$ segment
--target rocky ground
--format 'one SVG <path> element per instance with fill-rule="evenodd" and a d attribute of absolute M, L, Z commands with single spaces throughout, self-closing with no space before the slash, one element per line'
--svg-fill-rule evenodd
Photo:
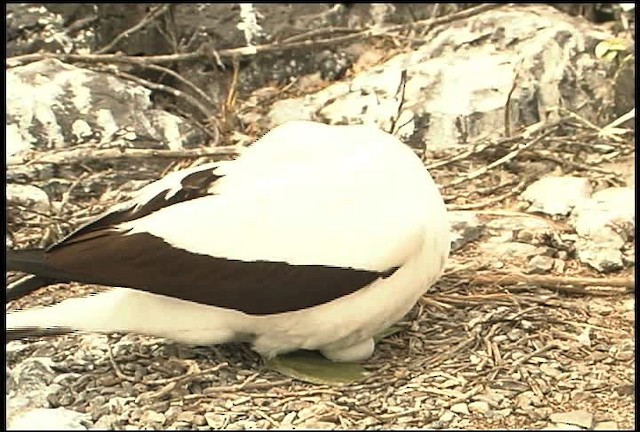
<path fill-rule="evenodd" d="M 446 86 L 428 64 L 434 47 L 472 47 L 465 55 L 486 55 L 480 23 L 520 13 L 537 29 L 539 16 L 558 21 L 559 30 L 579 41 L 594 29 L 543 8 L 532 13 L 522 6 L 508 10 L 495 10 L 449 35 L 438 27 L 426 50 L 406 45 L 421 32 L 355 46 L 288 61 L 276 56 L 274 71 L 302 74 L 284 85 L 277 73 L 265 83 L 256 78 L 261 68 L 252 63 L 238 79 L 245 91 L 216 118 L 219 135 L 198 127 L 184 133 L 185 120 L 147 109 L 151 98 L 133 87 L 117 87 L 123 94 L 104 94 L 104 70 L 90 71 L 54 63 L 31 63 L 40 74 L 64 72 L 68 83 L 85 77 L 106 105 L 126 100 L 112 109 L 116 123 L 130 121 L 130 128 L 117 135 L 119 159 L 107 164 L 113 149 L 89 142 L 69 149 L 46 144 L 18 160 L 8 160 L 8 246 L 16 247 L 46 245 L 161 173 L 200 161 L 197 156 L 228 157 L 227 144 L 244 145 L 269 126 L 296 113 L 338 123 L 341 116 L 357 123 L 365 115 L 395 116 L 393 131 L 406 135 L 441 187 L 454 225 L 453 252 L 445 275 L 398 326 L 399 330 L 380 341 L 372 358 L 363 365 L 369 374 L 360 381 L 339 386 L 307 383 L 275 371 L 246 346 L 187 347 L 164 340 L 134 335 L 73 335 L 7 343 L 7 420 L 12 429 L 44 427 L 119 429 L 499 429 L 633 429 L 635 422 L 635 301 L 634 290 L 635 232 L 634 130 L 629 121 L 614 123 L 630 109 L 624 97 L 605 97 L 607 69 L 591 59 L 573 65 L 574 56 L 563 57 L 567 68 L 585 75 L 540 89 L 543 98 L 533 103 L 527 85 L 550 74 L 524 68 L 519 77 L 483 83 L 497 91 Z M 456 101 L 479 92 L 487 97 L 455 115 L 455 133 L 434 136 L 434 125 L 448 125 L 447 118 L 436 119 L 428 110 L 446 101 L 445 90 L 457 92 Z M 7 305 L 7 310 L 43 305 L 106 288 L 73 284 L 52 286 Z M 333 29 L 358 26 L 357 18 L 378 25 L 376 14 L 304 9 L 309 22 L 332 23 Z M 533 119 L 533 105 L 565 93 L 570 109 Z M 494 94 L 511 90 L 520 117 L 513 118 L 512 131 L 503 124 L 510 106 L 491 109 Z M 140 137 L 150 122 L 158 133 L 143 139 L 155 143 L 124 159 L 127 133 Z M 408 51 L 421 66 L 407 74 L 405 98 L 399 98 L 395 65 L 406 62 Z M 528 50 L 546 37 L 540 31 L 532 45 L 524 23 L 510 41 Z M 19 96 L 8 102 L 9 122 L 18 126 L 25 111 Z M 64 119 L 81 117 L 91 129 L 105 126 L 66 103 Z M 277 34 L 294 44 L 296 32 L 286 26 L 267 30 L 260 42 L 269 43 L 269 34 Z M 187 135 L 197 142 L 209 133 L 220 145 L 191 152 Z M 395 26 L 416 11 L 397 8 L 390 19 Z M 321 73 L 304 71 L 310 60 L 324 59 Z M 176 127 L 180 130 L 181 145 L 162 142 Z M 421 99 L 422 86 L 438 88 L 438 94 Z M 399 101 L 415 114 L 405 123 Z M 240 34 L 223 40 L 223 48 L 234 47 Z M 17 72 L 12 82 L 36 84 Z M 452 76 L 468 66 L 452 62 Z M 586 92 L 605 113 L 588 106 Z M 375 67 L 384 63 L 392 81 Z M 617 92 L 620 72 L 610 76 Z M 114 137 L 102 132 L 100 140 L 114 142 Z M 453 137 L 463 145 L 441 145 Z M 41 38 L 55 44 L 65 38 Z"/>
<path fill-rule="evenodd" d="M 364 365 L 371 376 L 360 382 L 340 387 L 302 383 L 266 368 L 259 356 L 242 345 L 193 348 L 142 336 L 69 336 L 8 344 L 9 390 L 30 388 L 44 396 L 43 405 L 75 411 L 74 421 L 100 428 L 236 429 L 269 428 L 373 428 L 377 429 L 424 428 L 488 428 L 625 429 L 634 427 L 634 295 L 623 290 L 559 290 L 543 288 L 534 283 L 474 285 L 472 267 L 524 270 L 529 255 L 538 256 L 540 245 L 524 253 L 512 250 L 500 256 L 489 256 L 481 250 L 492 237 L 470 243 L 455 253 L 448 273 L 401 324 L 402 330 L 380 342 L 373 358 Z M 50 302 L 88 290 L 85 286 L 64 290 L 53 286 L 21 302 L 23 306 Z M 546 275 L 595 276 L 595 272 L 571 259 L 564 259 L 565 271 L 546 271 Z M 513 229 L 519 222 L 517 218 L 480 214 L 481 226 Z M 632 277 L 632 268 L 615 274 Z"/>

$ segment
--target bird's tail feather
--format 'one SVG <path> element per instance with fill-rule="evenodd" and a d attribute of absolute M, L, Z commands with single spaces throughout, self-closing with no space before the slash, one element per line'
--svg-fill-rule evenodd
<path fill-rule="evenodd" d="M 46 262 L 44 249 L 30 249 L 26 250 L 6 250 L 6 271 L 17 271 L 30 274 L 35 276 L 25 278 L 13 284 L 7 286 L 6 295 L 6 301 L 8 302 L 24 296 L 38 289 L 55 283 L 66 282 L 71 280 L 65 273 L 53 267 Z"/>
<path fill-rule="evenodd" d="M 6 337 L 8 341 L 28 337 L 52 336 L 76 332 L 98 331 L 104 329 L 109 330 L 109 323 L 112 318 L 116 321 L 113 325 L 117 327 L 118 309 L 110 306 L 115 303 L 109 304 L 108 297 L 105 305 L 106 309 L 101 308 L 100 294 L 84 297 L 70 298 L 49 306 L 29 308 L 11 311 L 6 314 Z"/>
<path fill-rule="evenodd" d="M 6 328 L 6 341 L 18 340 L 23 339 L 29 337 L 36 337 L 53 336 L 67 334 L 75 332 L 73 329 L 62 327 L 51 328 L 47 327 L 20 327 L 16 328 Z"/>
<path fill-rule="evenodd" d="M 58 282 L 58 281 L 50 278 L 46 278 L 38 276 L 28 276 L 6 286 L 6 301 L 7 303 L 20 298 L 30 293 L 39 289 Z"/>
<path fill-rule="evenodd" d="M 6 250 L 6 271 L 19 271 L 21 272 L 54 279 L 60 278 L 62 275 L 60 270 L 56 269 L 47 263 L 45 257 L 45 251 L 42 249 L 28 249 L 24 250 Z"/>

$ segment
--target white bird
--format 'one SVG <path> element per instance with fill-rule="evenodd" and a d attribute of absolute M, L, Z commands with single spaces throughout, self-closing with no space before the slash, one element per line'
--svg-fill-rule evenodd
<path fill-rule="evenodd" d="M 266 358 L 298 349 L 318 350 L 332 361 L 361 361 L 370 357 L 374 349 L 374 336 L 402 318 L 442 273 L 451 245 L 445 204 L 434 181 L 416 154 L 398 139 L 370 125 L 334 126 L 299 120 L 274 128 L 241 153 L 236 160 L 211 163 L 175 172 L 142 188 L 136 197 L 109 210 L 46 250 L 7 251 L 7 269 L 34 274 L 41 283 L 76 281 L 118 287 L 88 297 L 68 299 L 51 306 L 7 313 L 7 338 L 74 332 L 135 333 L 168 338 L 183 343 L 202 345 L 245 341 Z"/>

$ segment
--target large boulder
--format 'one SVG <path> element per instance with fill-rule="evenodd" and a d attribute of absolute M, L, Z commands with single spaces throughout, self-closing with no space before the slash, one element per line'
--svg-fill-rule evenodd
<path fill-rule="evenodd" d="M 590 119 L 595 119 L 599 109 L 613 98 L 612 81 L 606 76 L 606 66 L 592 53 L 597 42 L 612 36 L 580 17 L 571 17 L 549 6 L 541 5 L 507 5 L 435 29 L 418 49 L 395 56 L 382 64 L 358 74 L 352 79 L 329 86 L 314 94 L 276 102 L 269 113 L 269 127 L 293 119 L 319 119 L 333 124 L 346 123 L 376 123 L 388 130 L 397 114 L 399 103 L 397 95 L 402 69 L 408 70 L 403 109 L 397 121 L 397 133 L 417 146 L 427 143 L 432 147 L 451 146 L 483 136 L 497 136 L 504 133 L 507 100 L 511 91 L 510 115 L 512 126 L 526 125 L 558 117 L 558 107 L 564 107 Z"/>
<path fill-rule="evenodd" d="M 92 149 L 105 148 L 128 148 L 170 150 L 179 150 L 204 144 L 204 134 L 189 121 L 153 106 L 150 96 L 151 91 L 139 84 L 119 77 L 112 73 L 89 70 L 64 63 L 55 59 L 46 59 L 6 70 L 8 92 L 6 98 L 6 155 L 8 159 L 7 178 L 9 182 L 28 182 L 41 187 L 51 196 L 58 196 L 69 188 L 69 183 L 61 184 L 60 179 L 74 180 L 89 167 L 97 172 L 109 169 L 111 173 L 97 179 L 100 184 L 83 184 L 83 188 L 75 188 L 74 192 L 97 196 L 105 190 L 109 181 L 114 181 L 110 186 L 133 179 L 152 178 L 167 166 L 167 161 L 93 161 L 84 167 L 45 165 L 25 166 L 20 162 L 32 159 L 39 152 L 81 146 Z"/>

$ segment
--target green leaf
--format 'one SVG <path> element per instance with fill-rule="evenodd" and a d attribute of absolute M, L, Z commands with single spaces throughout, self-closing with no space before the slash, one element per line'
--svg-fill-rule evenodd
<path fill-rule="evenodd" d="M 287 376 L 306 382 L 315 384 L 334 385 L 342 385 L 355 382 L 367 376 L 367 372 L 361 365 L 354 363 L 343 363 L 333 362 L 325 358 L 319 353 L 315 351 L 309 351 L 302 350 L 282 355 L 266 360 L 267 366 Z"/>
<path fill-rule="evenodd" d="M 604 58 L 608 60 L 612 60 L 616 55 L 618 51 L 626 51 L 628 48 L 628 44 L 624 39 L 616 38 L 612 38 L 599 42 L 596 46 L 594 52 L 597 58 Z"/>

